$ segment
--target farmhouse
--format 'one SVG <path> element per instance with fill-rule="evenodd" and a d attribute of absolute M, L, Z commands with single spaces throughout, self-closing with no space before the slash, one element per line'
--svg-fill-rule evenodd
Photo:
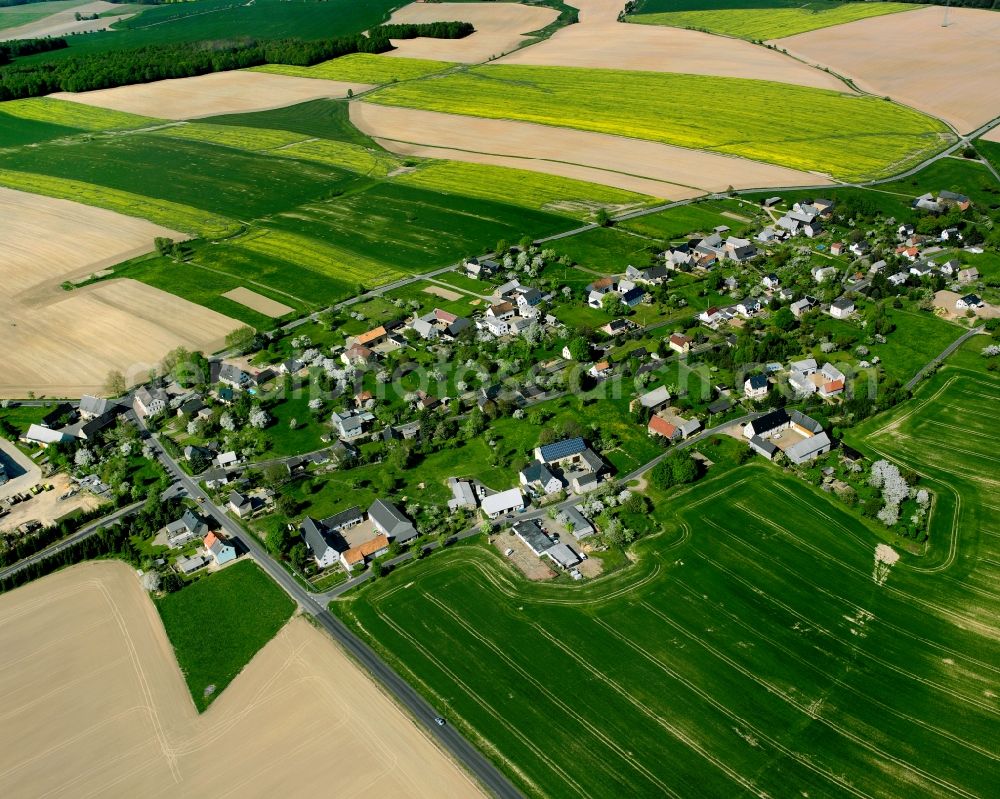
<path fill-rule="evenodd" d="M 149 388 L 142 386 L 135 392 L 134 397 L 133 405 L 135 412 L 143 418 L 149 418 L 157 415 L 161 413 L 166 409 L 168 401 L 168 396 L 162 389 L 156 388 Z"/>
<path fill-rule="evenodd" d="M 534 461 L 519 472 L 519 479 L 522 486 L 536 488 L 546 495 L 557 493 L 562 490 L 563 486 L 562 480 L 550 472 L 547 466 L 539 461 Z"/>
<path fill-rule="evenodd" d="M 582 438 L 574 438 L 538 447 L 534 452 L 536 460 L 545 465 L 554 473 L 559 469 L 564 482 L 570 485 L 573 491 L 580 493 L 592 490 L 597 487 L 600 475 L 605 468 L 603 460 L 586 445 Z"/>
<path fill-rule="evenodd" d="M 626 278 L 637 283 L 643 283 L 653 285 L 658 285 L 666 280 L 669 272 L 666 266 L 660 265 L 640 270 L 633 266 L 629 265 L 626 270 L 625 275 Z"/>
<path fill-rule="evenodd" d="M 484 497 L 481 502 L 481 509 L 486 516 L 491 519 L 496 519 L 503 515 L 524 510 L 524 498 L 519 488 L 514 488 Z"/>
<path fill-rule="evenodd" d="M 659 415 L 655 415 L 650 418 L 647 427 L 649 435 L 661 436 L 671 442 L 679 439 L 682 434 L 679 428 Z"/>
<path fill-rule="evenodd" d="M 831 442 L 819 423 L 798 411 L 794 411 L 790 414 L 784 409 L 778 409 L 748 422 L 743 429 L 743 434 L 750 444 L 751 448 L 770 459 L 780 450 L 795 464 L 801 464 L 813 459 L 830 450 Z"/>
<path fill-rule="evenodd" d="M 218 370 L 213 381 L 230 387 L 234 389 L 241 390 L 247 386 L 250 382 L 250 376 L 241 369 L 233 364 L 227 363 L 221 363 L 219 364 L 213 364 L 213 368 L 217 366 Z"/>
<path fill-rule="evenodd" d="M 384 326 L 380 326 L 353 338 L 353 340 L 349 339 L 349 342 L 370 349 L 384 342 L 388 339 L 388 332 Z"/>
<path fill-rule="evenodd" d="M 655 412 L 663 407 L 669 402 L 670 398 L 669 390 L 666 387 L 662 386 L 648 392 L 633 400 L 630 404 L 630 410 L 634 411 L 638 407 L 646 408 Z"/>

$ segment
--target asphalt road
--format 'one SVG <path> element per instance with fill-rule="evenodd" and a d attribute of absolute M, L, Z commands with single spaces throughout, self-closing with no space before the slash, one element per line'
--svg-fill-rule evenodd
<path fill-rule="evenodd" d="M 442 714 L 425 700 L 369 647 L 327 610 L 324 597 L 309 592 L 251 536 L 247 535 L 175 462 L 155 438 L 149 438 L 150 442 L 164 468 L 204 510 L 212 513 L 229 537 L 239 542 L 266 573 L 324 629 L 382 686 L 420 723 L 426 728 L 430 735 L 491 793 L 501 799 L 519 799 L 521 794 L 494 765 L 481 754 L 463 735 L 450 725 L 438 726 L 433 719 Z"/>
<path fill-rule="evenodd" d="M 100 528 L 105 527 L 137 511 L 144 503 L 140 501 L 124 507 L 107 516 L 95 521 L 67 537 L 26 558 L 0 571 L 0 580 L 34 563 L 45 559 L 96 533 Z"/>

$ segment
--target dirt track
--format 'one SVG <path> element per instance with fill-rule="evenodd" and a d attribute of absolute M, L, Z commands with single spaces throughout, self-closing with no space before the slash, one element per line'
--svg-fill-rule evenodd
<path fill-rule="evenodd" d="M 183 239 L 184 235 L 142 220 L 68 201 L 0 188 L 0 217 L 5 225 L 0 247 L 0 328 L 2 332 L 4 370 L 0 370 L 0 397 L 24 397 L 30 391 L 51 396 L 75 396 L 100 390 L 109 370 L 118 369 L 141 381 L 150 365 L 157 363 L 169 350 L 181 345 L 211 351 L 222 345 L 226 333 L 239 325 L 235 320 L 133 280 L 115 280 L 65 292 L 60 283 L 88 276 L 108 266 L 152 250 L 154 236 Z"/>
<path fill-rule="evenodd" d="M 578 178 L 671 199 L 681 199 L 730 187 L 743 188 L 821 184 L 828 181 L 815 175 L 753 161 L 616 136 L 515 121 L 478 118 L 355 102 L 350 107 L 351 121 L 364 132 L 376 138 L 381 145 L 399 154 L 432 156 L 517 167 L 528 170 Z"/>
<path fill-rule="evenodd" d="M 862 20 L 777 40 L 773 43 L 812 63 L 818 63 L 852 79 L 862 89 L 906 104 L 950 122 L 962 133 L 970 132 L 1000 114 L 1000 15 L 992 11 L 958 8 L 948 9 L 949 25 L 943 28 L 944 9 L 936 6 Z"/>
<path fill-rule="evenodd" d="M 464 21 L 473 23 L 476 32 L 462 39 L 452 40 L 425 38 L 406 40 L 392 40 L 397 49 L 388 54 L 393 56 L 430 59 L 463 63 L 478 63 L 514 50 L 526 38 L 524 34 L 543 28 L 556 19 L 559 13 L 553 9 L 516 3 L 413 3 L 394 12 L 389 23 L 419 23 L 441 21 Z"/>
<path fill-rule="evenodd" d="M 60 99 L 162 119 L 183 120 L 223 114 L 266 110 L 316 99 L 346 97 L 349 89 L 356 93 L 372 88 L 369 84 L 350 83 L 256 72 L 232 71 L 77 93 L 60 92 L 50 96 Z"/>
<path fill-rule="evenodd" d="M 480 795 L 474 785 L 386 698 L 332 642 L 303 619 L 295 619 L 266 646 L 202 717 L 196 713 L 155 609 L 129 566 L 105 561 L 72 567 L 0 598 L 0 796 L 203 797 L 242 796 L 459 797 Z"/>

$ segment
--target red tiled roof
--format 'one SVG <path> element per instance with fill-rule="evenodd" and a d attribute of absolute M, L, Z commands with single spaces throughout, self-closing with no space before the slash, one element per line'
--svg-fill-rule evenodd
<path fill-rule="evenodd" d="M 647 427 L 649 431 L 663 436 L 669 438 L 673 438 L 677 432 L 677 427 L 659 416 L 652 416 Z"/>
<path fill-rule="evenodd" d="M 383 338 L 387 336 L 387 332 L 383 325 L 360 335 L 356 339 L 356 344 L 363 345 L 375 340 Z"/>
<path fill-rule="evenodd" d="M 345 562 L 352 566 L 358 563 L 363 562 L 365 558 L 370 556 L 383 549 L 387 548 L 389 544 L 387 536 L 383 534 L 360 545 L 352 548 L 343 553 L 343 558 Z"/>

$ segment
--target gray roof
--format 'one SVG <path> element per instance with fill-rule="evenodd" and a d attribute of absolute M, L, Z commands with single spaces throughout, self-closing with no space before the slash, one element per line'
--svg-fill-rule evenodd
<path fill-rule="evenodd" d="M 537 521 L 533 520 L 517 521 L 513 526 L 514 531 L 518 537 L 526 543 L 536 555 L 541 555 L 553 546 L 551 541 L 543 532 Z"/>
<path fill-rule="evenodd" d="M 545 554 L 549 556 L 552 560 L 564 568 L 568 568 L 580 562 L 581 558 L 568 544 L 560 543 L 549 548 Z"/>
<path fill-rule="evenodd" d="M 564 510 L 567 520 L 567 527 L 577 538 L 581 538 L 593 532 L 594 530 L 593 526 L 579 510 L 575 506 L 570 506 Z"/>
<path fill-rule="evenodd" d="M 771 442 L 764 439 L 757 435 L 756 435 L 751 438 L 749 443 L 753 448 L 763 452 L 770 458 L 774 456 L 774 454 L 778 452 L 778 447 Z"/>
<path fill-rule="evenodd" d="M 326 539 L 319 523 L 311 517 L 306 516 L 300 525 L 300 529 L 307 545 L 314 555 L 321 558 L 330 546 Z"/>
<path fill-rule="evenodd" d="M 323 519 L 321 524 L 325 527 L 334 530 L 338 530 L 347 525 L 357 523 L 363 520 L 363 513 L 357 505 Z"/>
<path fill-rule="evenodd" d="M 640 396 L 639 400 L 642 407 L 649 408 L 655 407 L 670 400 L 670 393 L 666 387 L 662 386 Z"/>
<path fill-rule="evenodd" d="M 842 297 L 835 300 L 831 303 L 831 307 L 836 308 L 841 310 L 845 310 L 853 308 L 854 304 L 853 300 L 846 298 Z"/>
<path fill-rule="evenodd" d="M 768 378 L 764 375 L 751 375 L 748 379 L 749 387 L 754 390 L 766 387 L 768 384 Z"/>
<path fill-rule="evenodd" d="M 790 421 L 815 434 L 823 433 L 822 425 L 815 420 L 797 410 L 793 410 L 790 415 Z"/>
<path fill-rule="evenodd" d="M 400 542 L 404 542 L 410 540 L 418 535 L 416 528 L 392 503 L 379 499 L 374 501 L 368 510 L 368 515 L 379 528 L 384 530 L 386 535 Z"/>
<path fill-rule="evenodd" d="M 85 394 L 81 399 L 79 405 L 79 412 L 95 416 L 99 416 L 105 413 L 112 404 L 110 400 Z"/>
<path fill-rule="evenodd" d="M 798 464 L 811 459 L 817 455 L 823 449 L 829 449 L 831 442 L 829 438 L 825 432 L 821 432 L 811 437 L 802 440 L 785 450 L 786 456 L 794 463 Z"/>

